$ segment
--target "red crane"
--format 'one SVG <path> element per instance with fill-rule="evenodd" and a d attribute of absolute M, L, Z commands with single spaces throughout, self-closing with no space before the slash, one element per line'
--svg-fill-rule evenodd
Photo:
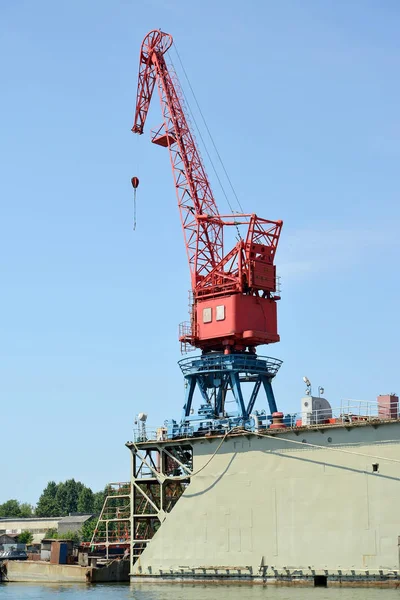
<path fill-rule="evenodd" d="M 276 303 L 279 299 L 274 259 L 283 221 L 270 221 L 253 214 L 220 215 L 199 153 L 185 113 L 182 94 L 176 74 L 167 65 L 164 56 L 173 43 L 172 36 L 159 30 L 153 30 L 146 35 L 141 46 L 136 108 L 132 132 L 142 134 L 154 88 L 157 83 L 163 118 L 162 124 L 152 136 L 152 142 L 161 146 L 168 147 L 170 156 L 190 270 L 193 300 L 190 325 L 180 329 L 180 341 L 206 351 L 222 351 L 226 354 L 247 351 L 254 352 L 257 345 L 278 342 Z M 247 232 L 229 252 L 224 251 L 224 228 L 247 226 Z"/>

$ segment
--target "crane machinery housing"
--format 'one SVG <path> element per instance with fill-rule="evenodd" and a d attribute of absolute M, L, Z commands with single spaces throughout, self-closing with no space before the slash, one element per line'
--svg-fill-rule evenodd
<path fill-rule="evenodd" d="M 255 351 L 258 345 L 278 342 L 277 313 L 277 302 L 280 298 L 274 261 L 283 221 L 273 221 L 261 218 L 254 213 L 224 215 L 220 214 L 199 152 L 186 115 L 182 92 L 175 72 L 165 59 L 165 54 L 173 43 L 172 36 L 159 30 L 153 30 L 146 35 L 141 46 L 135 116 L 132 132 L 142 135 L 154 89 L 157 85 L 162 113 L 162 123 L 152 134 L 152 142 L 169 150 L 174 180 L 190 271 L 192 300 L 190 322 L 181 324 L 179 336 L 183 349 L 193 348 L 202 350 L 201 357 L 181 360 L 180 365 L 186 381 L 186 396 L 181 424 L 172 421 L 172 428 L 180 433 L 194 427 L 201 430 L 206 422 L 217 421 L 216 427 L 228 427 L 232 422 L 249 423 L 260 386 L 264 387 L 272 414 L 277 410 L 271 382 L 281 364 L 279 360 L 267 357 L 259 357 Z M 226 251 L 224 244 L 224 233 L 228 227 L 245 228 L 245 233 L 230 250 Z M 225 404 L 228 392 L 232 392 L 237 405 L 237 411 L 228 414 Z M 197 387 L 203 400 L 197 415 L 193 416 L 193 397 Z M 246 381 L 254 384 L 248 400 L 244 397 L 241 384 Z"/>

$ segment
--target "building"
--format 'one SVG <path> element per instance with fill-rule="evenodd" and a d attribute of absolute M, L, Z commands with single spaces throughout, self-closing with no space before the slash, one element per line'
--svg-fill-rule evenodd
<path fill-rule="evenodd" d="M 5 543 L 7 545 L 12 544 L 17 544 L 18 542 L 18 538 L 19 534 L 6 534 L 4 533 L 0 535 L 0 550 Z"/>
<path fill-rule="evenodd" d="M 58 539 L 57 540 L 51 539 L 45 539 L 45 537 L 42 541 L 41 546 L 40 559 L 43 561 L 50 561 L 51 557 L 53 544 L 57 545 L 57 544 L 63 543 L 66 545 L 67 549 L 66 555 L 72 555 L 74 543 L 72 540 L 68 540 Z"/>
<path fill-rule="evenodd" d="M 0 552 L 7 552 L 13 550 L 25 550 L 26 547 L 25 543 L 19 543 L 19 534 L 0 534 Z"/>
<path fill-rule="evenodd" d="M 49 529 L 55 529 L 61 533 L 65 533 L 69 531 L 77 532 L 86 521 L 90 520 L 93 516 L 92 514 L 84 515 L 78 515 L 72 515 L 65 517 L 53 517 L 5 518 L 0 518 L 0 536 L 3 534 L 10 535 L 19 534 L 23 531 L 28 531 L 33 534 L 33 543 L 40 543 Z"/>
<path fill-rule="evenodd" d="M 58 534 L 65 534 L 71 532 L 78 532 L 86 522 L 90 520 L 94 515 L 70 515 L 72 516 L 63 517 L 61 521 L 59 521 L 58 528 Z"/>

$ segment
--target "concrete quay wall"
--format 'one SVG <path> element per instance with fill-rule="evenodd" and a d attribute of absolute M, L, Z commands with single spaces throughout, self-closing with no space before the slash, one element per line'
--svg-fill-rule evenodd
<path fill-rule="evenodd" d="M 315 576 L 327 577 L 333 583 L 369 581 L 374 586 L 386 580 L 398 586 L 399 563 L 398 540 L 400 533 L 400 423 L 396 421 L 371 425 L 290 430 L 266 438 L 248 434 L 228 437 L 214 456 L 222 438 L 192 440 L 194 459 L 193 473 L 206 465 L 200 473 L 193 476 L 189 485 L 131 570 L 131 578 L 152 579 L 236 579 L 266 582 L 296 582 L 314 580 Z"/>

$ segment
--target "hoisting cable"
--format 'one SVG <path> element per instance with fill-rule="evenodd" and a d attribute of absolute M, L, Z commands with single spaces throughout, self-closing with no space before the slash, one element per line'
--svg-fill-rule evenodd
<path fill-rule="evenodd" d="M 224 195 L 230 210 L 232 214 L 235 212 L 231 204 L 228 196 L 220 178 L 217 170 L 211 157 L 206 144 L 203 137 L 187 97 L 181 85 L 180 88 L 184 100 L 194 124 L 208 158 L 221 189 Z M 238 240 L 243 240 L 239 229 L 237 225 L 235 225 L 237 232 L 238 236 Z M 176 73 L 176 69 L 173 62 L 171 57 L 168 57 L 174 72 Z"/>
<path fill-rule="evenodd" d="M 154 468 L 143 458 L 139 455 L 140 460 L 153 472 L 156 477 L 163 481 L 166 479 L 177 480 L 182 480 L 189 479 L 195 476 L 205 469 L 216 455 L 227 437 L 237 429 L 239 433 L 252 434 L 259 438 L 264 437 L 309 447 L 343 453 L 381 461 L 400 463 L 399 459 L 366 454 L 365 453 L 355 452 L 341 448 L 325 446 L 290 439 L 278 436 L 247 430 L 244 431 L 242 427 L 234 427 L 225 433 L 217 447 L 213 453 L 203 466 L 195 472 L 185 475 L 171 478 L 160 473 Z M 139 454 L 140 450 L 134 441 L 132 443 L 135 449 Z"/>
<path fill-rule="evenodd" d="M 278 440 L 309 447 L 337 452 L 340 452 L 352 455 L 363 456 L 361 457 L 391 462 L 400 463 L 400 460 L 394 458 L 371 455 L 367 454 L 336 447 L 326 446 L 304 442 L 278 436 L 267 434 L 260 432 L 256 432 L 251 431 L 247 432 L 260 437 L 265 437 L 273 439 Z"/>
<path fill-rule="evenodd" d="M 182 94 L 187 107 L 196 129 L 213 170 L 216 177 L 223 193 L 230 209 L 232 213 L 234 212 L 224 187 L 209 152 L 195 117 L 183 88 L 181 87 Z M 176 74 L 176 69 L 173 62 L 171 57 L 168 58 L 174 71 Z"/>
<path fill-rule="evenodd" d="M 136 228 L 136 194 L 137 188 L 139 184 L 139 180 L 136 176 L 131 178 L 131 183 L 134 190 L 133 209 L 133 230 L 137 229 Z"/>
<path fill-rule="evenodd" d="M 238 197 L 226 169 L 215 143 L 210 131 L 195 94 L 181 59 L 175 42 L 174 45 L 176 53 L 184 74 L 189 86 L 202 119 L 209 136 L 222 167 L 236 200 L 242 214 L 244 212 Z"/>
<path fill-rule="evenodd" d="M 137 229 L 136 228 L 136 189 L 134 189 L 134 193 L 133 208 L 133 230 Z"/>
<path fill-rule="evenodd" d="M 137 189 L 139 185 L 139 178 L 135 176 L 131 178 L 131 184 L 133 188 L 134 192 L 133 203 L 133 230 L 135 231 L 136 227 L 137 217 L 137 208 L 136 197 Z M 140 154 L 138 142 L 139 140 L 139 136 L 135 136 L 136 142 L 135 141 L 137 151 L 134 154 L 134 167 L 135 171 L 140 172 L 140 167 L 139 162 Z"/>

